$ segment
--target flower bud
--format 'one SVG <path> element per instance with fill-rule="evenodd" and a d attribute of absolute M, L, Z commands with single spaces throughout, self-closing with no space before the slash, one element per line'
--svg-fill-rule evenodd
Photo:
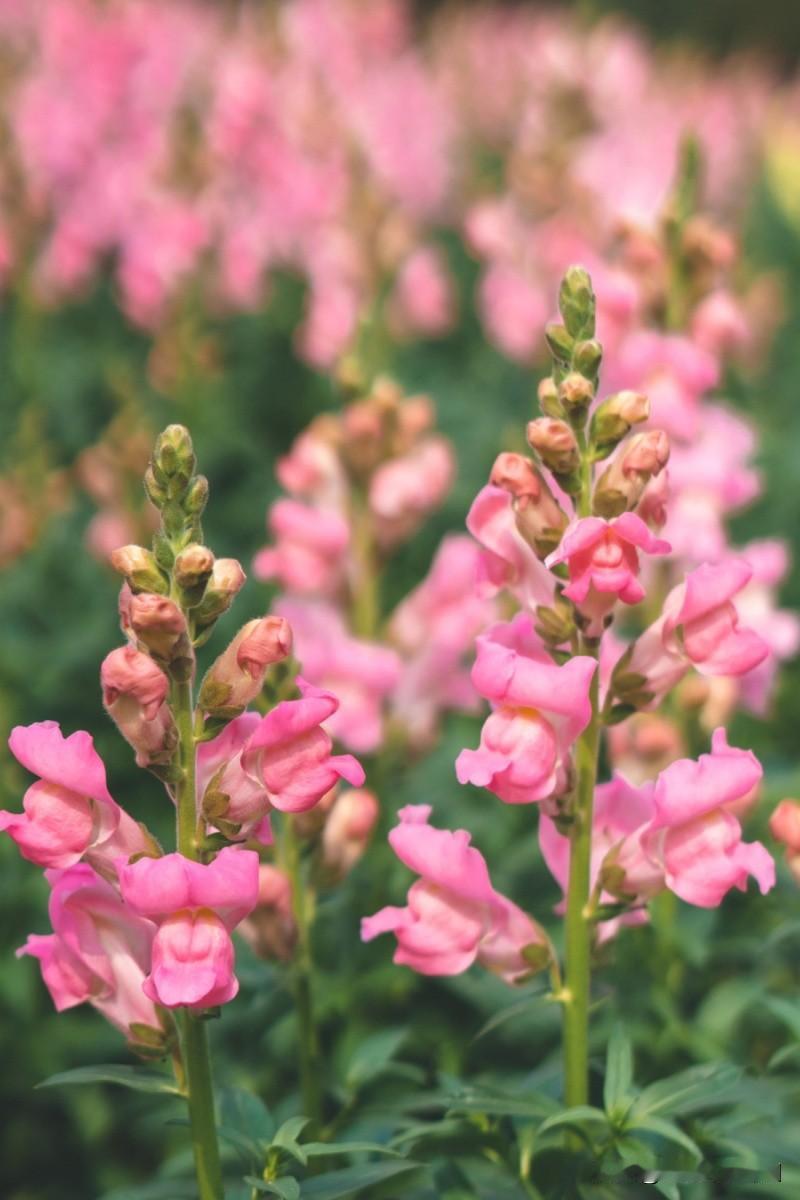
<path fill-rule="evenodd" d="M 201 601 L 193 610 L 193 617 L 198 628 L 204 628 L 230 608 L 234 598 L 246 581 L 246 575 L 240 563 L 234 559 L 217 559 L 214 564 Z"/>
<path fill-rule="evenodd" d="M 562 280 L 559 292 L 559 309 L 567 331 L 574 339 L 593 337 L 595 330 L 595 312 L 596 304 L 590 277 L 587 271 L 581 266 L 571 266 L 567 270 Z"/>
<path fill-rule="evenodd" d="M 152 467 L 157 482 L 166 488 L 168 496 L 174 498 L 185 493 L 195 469 L 196 463 L 191 436 L 185 426 L 172 423 L 159 435 L 154 448 Z"/>
<path fill-rule="evenodd" d="M 149 656 L 129 645 L 110 652 L 101 666 L 101 680 L 104 706 L 125 739 L 135 749 L 137 765 L 144 767 L 168 764 L 173 756 L 177 740 L 177 732 L 171 712 L 165 701 L 169 683 L 166 676 Z"/>
<path fill-rule="evenodd" d="M 517 453 L 503 452 L 496 459 L 490 474 L 490 483 L 507 491 L 516 499 L 527 495 L 536 501 L 540 497 L 542 484 L 541 477 L 530 459 Z"/>
<path fill-rule="evenodd" d="M 575 341 L 563 325 L 556 323 L 548 323 L 545 328 L 545 338 L 549 349 L 554 359 L 558 364 L 566 366 L 570 364 L 575 347 Z"/>
<path fill-rule="evenodd" d="M 572 607 L 561 601 L 557 601 L 550 607 L 541 605 L 536 607 L 536 616 L 538 623 L 536 631 L 543 640 L 554 646 L 559 646 L 568 641 L 575 631 Z"/>
<path fill-rule="evenodd" d="M 575 347 L 573 359 L 573 366 L 576 371 L 592 380 L 596 380 L 603 354 L 601 343 L 594 339 L 578 342 Z"/>
<path fill-rule="evenodd" d="M 630 430 L 632 425 L 647 420 L 650 412 L 649 400 L 643 394 L 631 391 L 623 391 L 608 398 L 600 404 L 593 415 L 591 427 L 591 439 L 594 449 L 594 459 L 598 460 L 607 456 Z"/>
<path fill-rule="evenodd" d="M 580 412 L 588 407 L 594 395 L 594 387 L 591 381 L 583 375 L 576 372 L 570 372 L 561 383 L 558 388 L 558 397 L 567 413 Z"/>
<path fill-rule="evenodd" d="M 339 795 L 325 824 L 322 841 L 323 863 L 335 878 L 340 879 L 349 873 L 364 853 L 366 849 L 379 816 L 379 804 L 374 794 L 366 789 L 347 789 Z"/>
<path fill-rule="evenodd" d="M 177 656 L 191 654 L 187 634 L 187 624 L 184 614 L 175 602 L 168 598 L 150 593 L 141 593 L 130 597 L 123 619 L 123 628 L 128 625 L 138 640 L 157 660 L 168 664 Z"/>
<path fill-rule="evenodd" d="M 297 927 L 293 911 L 291 882 L 287 874 L 271 864 L 261 863 L 259 867 L 258 902 L 251 914 L 239 925 L 239 931 L 257 956 L 268 961 L 286 962 L 292 958 L 297 940 Z"/>
<path fill-rule="evenodd" d="M 568 475 L 577 470 L 580 464 L 580 456 L 574 432 L 564 421 L 550 418 L 539 418 L 528 423 L 526 433 L 528 442 L 539 455 L 545 465 L 557 475 Z"/>
<path fill-rule="evenodd" d="M 207 478 L 202 475 L 196 475 L 192 480 L 183 501 L 184 510 L 191 516 L 198 517 L 202 514 L 207 504 L 209 492 L 209 486 Z"/>
<path fill-rule="evenodd" d="M 787 849 L 796 853 L 800 853 L 800 802 L 793 799 L 784 799 L 774 810 L 769 820 L 769 826 L 770 832 L 775 839 L 785 845 Z"/>
<path fill-rule="evenodd" d="M 202 683 L 198 702 L 201 709 L 209 716 L 225 717 L 234 715 L 246 707 L 261 692 L 267 667 L 288 657 L 292 647 L 292 633 L 288 622 L 282 617 L 269 616 L 259 619 L 255 619 L 244 625 L 209 670 Z"/>
<path fill-rule="evenodd" d="M 540 381 L 537 391 L 539 403 L 542 413 L 549 417 L 560 418 L 564 415 L 562 407 L 558 397 L 558 390 L 553 377 L 549 376 Z"/>
<path fill-rule="evenodd" d="M 204 587 L 211 575 L 215 560 L 212 552 L 208 547 L 194 543 L 188 546 L 177 555 L 174 566 L 174 575 L 177 582 L 182 589 L 190 592 Z"/>
<path fill-rule="evenodd" d="M 160 509 L 166 502 L 168 498 L 166 488 L 158 481 L 151 465 L 147 467 L 144 476 L 144 485 L 145 491 L 150 501 L 155 507 Z"/>
<path fill-rule="evenodd" d="M 660 473 L 669 459 L 670 448 L 668 436 L 661 430 L 651 430 L 632 437 L 601 476 L 596 485 L 593 501 L 593 511 L 602 517 L 611 518 L 636 507 L 650 479 Z"/>
<path fill-rule="evenodd" d="M 168 583 L 160 569 L 152 552 L 140 546 L 133 544 L 117 548 L 112 552 L 110 559 L 112 567 L 125 577 L 132 591 L 165 594 L 168 590 Z"/>

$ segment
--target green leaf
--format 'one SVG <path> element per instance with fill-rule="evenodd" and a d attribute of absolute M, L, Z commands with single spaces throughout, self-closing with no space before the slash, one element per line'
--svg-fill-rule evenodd
<path fill-rule="evenodd" d="M 197 1200 L 198 1193 L 196 1183 L 192 1180 L 171 1180 L 158 1181 L 135 1187 L 118 1189 L 105 1194 L 100 1200 Z"/>
<path fill-rule="evenodd" d="M 241 1088 L 221 1088 L 218 1093 L 219 1122 L 221 1126 L 238 1132 L 260 1151 L 265 1150 L 275 1134 L 275 1124 L 274 1119 L 264 1103 L 256 1094 Z"/>
<path fill-rule="evenodd" d="M 742 1071 L 731 1064 L 711 1064 L 695 1066 L 653 1084 L 646 1088 L 635 1101 L 631 1111 L 631 1125 L 643 1116 L 673 1114 L 680 1115 L 716 1107 L 732 1101 L 733 1097 L 726 1098 L 726 1093 L 732 1092 L 741 1077 Z"/>
<path fill-rule="evenodd" d="M 504 1116 L 525 1118 L 537 1120 L 557 1114 L 561 1111 L 560 1106 L 548 1096 L 541 1093 L 532 1093 L 528 1095 L 514 1095 L 488 1088 L 472 1087 L 465 1087 L 461 1093 L 454 1093 L 447 1107 L 448 1113 L 480 1113 L 490 1116 Z"/>
<path fill-rule="evenodd" d="M 769 995 L 760 996 L 760 1003 L 790 1030 L 796 1039 L 800 1040 L 800 1004 L 781 997 Z"/>
<path fill-rule="evenodd" d="M 289 1175 L 269 1182 L 250 1176 L 245 1176 L 245 1182 L 249 1184 L 252 1189 L 258 1192 L 279 1197 L 283 1200 L 300 1200 L 301 1193 L 298 1181 Z"/>
<path fill-rule="evenodd" d="M 309 1123 L 310 1118 L 299 1116 L 288 1119 L 278 1130 L 271 1143 L 271 1148 L 282 1150 L 292 1156 L 304 1166 L 307 1162 L 305 1148 L 297 1142 L 297 1138 L 302 1131 Z"/>
<path fill-rule="evenodd" d="M 404 1028 L 391 1028 L 370 1036 L 362 1041 L 349 1063 L 345 1077 L 346 1086 L 352 1091 L 357 1091 L 380 1075 L 391 1061 L 406 1038 L 408 1031 Z"/>
<path fill-rule="evenodd" d="M 401 1163 L 378 1163 L 348 1168 L 311 1179 L 303 1183 L 301 1194 L 303 1200 L 343 1200 L 347 1197 L 356 1196 L 367 1187 L 375 1187 L 400 1175 L 419 1168 L 422 1164 L 407 1160 Z"/>
<path fill-rule="evenodd" d="M 525 998 L 516 1002 L 494 1014 L 478 1031 L 472 1041 L 478 1041 L 513 1018 L 529 1011 L 533 1000 L 544 992 L 544 984 L 541 987 L 528 993 Z"/>
<path fill-rule="evenodd" d="M 557 1113 L 545 1120 L 538 1130 L 540 1136 L 550 1130 L 564 1126 L 580 1129 L 586 1125 L 601 1125 L 607 1128 L 608 1124 L 607 1116 L 602 1110 L 589 1106 L 577 1106 Z"/>
<path fill-rule="evenodd" d="M 39 1089 L 54 1086 L 80 1084 L 109 1083 L 144 1092 L 177 1095 L 181 1094 L 174 1081 L 167 1075 L 135 1067 L 118 1064 L 111 1064 L 78 1068 L 53 1075 L 36 1085 Z"/>
<path fill-rule="evenodd" d="M 692 1167 L 696 1166 L 702 1161 L 703 1155 L 696 1143 L 674 1123 L 655 1116 L 645 1116 L 631 1123 L 627 1128 L 650 1133 L 672 1143 L 679 1146 L 687 1152 Z"/>
<path fill-rule="evenodd" d="M 312 1142 L 303 1144 L 302 1148 L 307 1158 L 313 1158 L 331 1156 L 340 1156 L 348 1154 L 364 1154 L 369 1153 L 386 1155 L 394 1157 L 403 1157 L 400 1153 L 390 1147 L 376 1143 L 367 1142 L 335 1143 Z"/>
<path fill-rule="evenodd" d="M 631 1090 L 633 1078 L 633 1064 L 631 1043 L 620 1024 L 615 1024 L 608 1043 L 604 1089 L 604 1106 L 608 1114 L 622 1115 L 631 1098 Z"/>

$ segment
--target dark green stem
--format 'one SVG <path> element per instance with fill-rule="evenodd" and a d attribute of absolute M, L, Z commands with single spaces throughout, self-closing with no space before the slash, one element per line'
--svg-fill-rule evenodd
<path fill-rule="evenodd" d="M 282 841 L 285 868 L 291 883 L 293 911 L 297 928 L 298 938 L 292 972 L 298 1028 L 300 1084 L 304 1112 L 319 1128 L 322 1112 L 321 1073 L 319 1037 L 315 1019 L 313 995 L 313 957 L 311 948 L 312 902 L 303 872 L 298 841 L 291 817 L 287 817 L 284 822 Z"/>

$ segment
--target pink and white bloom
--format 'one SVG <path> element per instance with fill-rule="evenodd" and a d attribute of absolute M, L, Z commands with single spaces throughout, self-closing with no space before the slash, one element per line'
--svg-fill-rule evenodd
<path fill-rule="evenodd" d="M 138 1039 L 130 1026 L 140 1024 L 159 1030 L 161 1024 L 152 999 L 145 994 L 142 986 L 150 967 L 151 950 L 156 928 L 152 922 L 133 912 L 121 899 L 115 888 L 99 877 L 88 864 L 83 863 L 61 870 L 51 870 L 46 873 L 51 887 L 49 912 L 53 933 L 48 935 L 31 935 L 17 953 L 39 959 L 43 979 L 59 1012 L 87 1001 L 134 1042 Z"/>
<path fill-rule="evenodd" d="M 653 793 L 654 816 L 641 840 L 645 853 L 663 869 L 666 886 L 686 902 L 702 907 L 716 907 L 732 887 L 745 891 L 749 875 L 755 878 L 763 895 L 775 884 L 775 862 L 762 844 L 743 842 L 740 823 L 732 810 L 758 786 L 763 770 L 752 752 L 728 746 L 725 730 L 721 728 L 713 733 L 711 753 L 703 755 L 697 760 L 680 759 L 665 769 L 655 783 Z"/>
<path fill-rule="evenodd" d="M 285 589 L 303 594 L 311 593 L 329 595 L 336 592 L 343 582 L 350 539 L 350 529 L 345 517 L 337 511 L 305 504 L 293 499 L 283 498 L 274 503 L 269 511 L 268 526 L 276 544 L 260 550 L 253 562 L 253 574 L 262 581 L 275 579 Z"/>
<path fill-rule="evenodd" d="M 596 626 L 618 601 L 631 605 L 640 603 L 646 592 L 639 579 L 639 550 L 652 554 L 667 554 L 670 549 L 669 543 L 654 536 L 642 520 L 635 513 L 627 512 L 609 520 L 598 517 L 579 518 L 568 527 L 557 550 L 548 556 L 546 563 L 548 568 L 564 562 L 568 565 L 570 581 L 564 592 Z"/>
<path fill-rule="evenodd" d="M 662 615 L 634 644 L 630 656 L 623 659 L 624 672 L 644 677 L 643 689 L 652 694 L 651 705 L 674 686 L 692 666 L 705 676 L 740 676 L 758 666 L 767 656 L 770 647 L 755 631 L 741 625 L 734 599 L 750 581 L 753 571 L 744 560 L 732 558 L 716 564 L 705 564 L 687 575 L 685 581 L 670 592 L 664 604 Z"/>
<path fill-rule="evenodd" d="M 430 805 L 406 806 L 399 814 L 400 822 L 389 834 L 390 845 L 403 863 L 422 877 L 410 887 L 407 908 L 389 906 L 362 920 L 361 935 L 366 942 L 385 932 L 393 932 L 397 939 L 394 963 L 407 966 L 424 975 L 454 975 L 463 972 L 476 961 L 511 984 L 524 980 L 533 970 L 522 954 L 527 947 L 550 947 L 545 932 L 513 903 L 493 889 L 484 857 L 470 843 L 470 836 L 465 830 L 447 831 L 429 826 Z"/>
<path fill-rule="evenodd" d="M 221 850 L 210 864 L 202 864 L 175 853 L 156 859 L 146 857 L 120 869 L 120 883 L 123 899 L 132 911 L 155 922 L 158 926 L 152 948 L 151 970 L 143 984 L 146 996 L 168 1008 L 187 1007 L 200 1010 L 230 1001 L 238 993 L 238 982 L 234 974 L 234 948 L 229 934 L 254 908 L 258 900 L 259 864 L 257 852 L 230 847 Z"/>
<path fill-rule="evenodd" d="M 312 808 L 342 777 L 355 787 L 363 786 L 365 778 L 363 769 L 352 755 L 332 755 L 332 739 L 321 727 L 338 709 L 338 700 L 330 693 L 315 687 L 298 676 L 297 683 L 302 699 L 281 702 L 265 715 L 247 743 L 242 755 L 242 768 L 269 791 L 272 806 L 284 812 L 303 812 Z"/>
<path fill-rule="evenodd" d="M 478 494 L 473 502 L 466 519 L 467 528 L 484 550 L 478 572 L 478 591 L 485 597 L 491 597 L 503 590 L 509 590 L 522 606 L 533 610 L 537 605 L 553 603 L 554 578 L 521 534 L 517 526 L 512 496 L 502 488 L 487 484 Z"/>
<path fill-rule="evenodd" d="M 13 728 L 9 741 L 11 752 L 21 765 L 40 778 L 25 792 L 22 814 L 0 811 L 0 830 L 5 830 L 15 841 L 23 857 L 40 866 L 52 868 L 71 868 L 86 856 L 103 873 L 112 873 L 116 859 L 133 855 L 148 848 L 148 839 L 139 826 L 112 798 L 107 788 L 105 766 L 95 750 L 91 735 L 80 730 L 65 738 L 56 722 L 46 721 Z"/>
<path fill-rule="evenodd" d="M 508 803 L 519 804 L 545 800 L 563 793 L 569 785 L 569 749 L 591 720 L 590 684 L 598 663 L 590 656 L 576 656 L 560 666 L 553 663 L 534 631 L 530 617 L 520 613 L 511 623 L 498 623 L 477 639 L 477 655 L 471 678 L 477 691 L 492 702 L 494 709 L 483 726 L 478 750 L 463 749 L 455 764 L 459 782 L 487 788 Z"/>

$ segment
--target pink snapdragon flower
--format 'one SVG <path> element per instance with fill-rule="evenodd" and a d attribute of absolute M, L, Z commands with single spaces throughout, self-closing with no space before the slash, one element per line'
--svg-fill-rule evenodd
<path fill-rule="evenodd" d="M 775 594 L 787 574 L 790 563 L 786 544 L 776 539 L 766 539 L 750 543 L 742 549 L 741 554 L 753 571 L 750 581 L 737 596 L 736 605 L 740 620 L 755 631 L 769 647 L 769 653 L 760 664 L 740 678 L 740 700 L 750 710 L 761 716 L 767 712 L 774 689 L 775 680 L 780 662 L 793 658 L 800 648 L 800 619 L 795 612 L 777 607 Z"/>
<path fill-rule="evenodd" d="M 667 554 L 670 550 L 669 543 L 654 536 L 639 516 L 627 512 L 610 520 L 597 517 L 579 518 L 566 529 L 559 547 L 545 559 L 548 568 L 564 562 L 569 566 L 570 583 L 563 591 L 592 622 L 597 632 L 603 617 L 610 612 L 617 600 L 630 605 L 639 603 L 645 597 L 645 590 L 639 580 L 639 550 L 652 554 Z"/>
<path fill-rule="evenodd" d="M 644 392 L 650 401 L 652 423 L 665 430 L 672 441 L 688 441 L 693 438 L 701 418 L 700 402 L 705 393 L 717 386 L 720 374 L 718 362 L 714 356 L 685 336 L 638 328 L 621 342 L 614 355 L 604 366 L 604 384 L 611 391 L 628 388 Z"/>
<path fill-rule="evenodd" d="M 478 306 L 488 339 L 504 354 L 515 361 L 529 365 L 541 340 L 542 330 L 549 312 L 546 290 L 540 282 L 532 280 L 512 264 L 496 261 L 488 266 L 479 285 Z"/>
<path fill-rule="evenodd" d="M 270 509 L 268 524 L 276 544 L 260 550 L 253 562 L 253 571 L 257 579 L 265 581 L 275 579 L 286 589 L 303 594 L 314 593 L 328 595 L 334 592 L 342 585 L 350 539 L 350 531 L 347 521 L 339 512 L 304 504 L 292 499 L 284 498 L 275 502 Z"/>
<path fill-rule="evenodd" d="M 622 896 L 633 905 L 640 905 L 665 888 L 663 871 L 646 855 L 642 846 L 642 835 L 653 816 L 652 784 L 646 783 L 637 788 L 631 785 L 622 775 L 616 774 L 612 780 L 596 787 L 593 814 L 590 877 L 590 888 L 592 895 L 599 881 L 613 887 L 613 891 L 601 886 L 599 901 L 603 904 L 616 903 Z M 544 860 L 566 897 L 569 877 L 571 844 L 569 838 L 560 832 L 547 814 L 542 812 L 539 827 L 539 841 Z M 630 912 L 600 923 L 598 935 L 601 942 L 615 935 L 620 924 L 635 925 L 648 920 L 640 906 Z M 566 902 L 564 898 L 557 911 L 564 912 Z"/>
<path fill-rule="evenodd" d="M 269 791 L 272 806 L 284 812 L 303 812 L 312 808 L 342 777 L 355 787 L 363 786 L 365 776 L 362 767 L 351 755 L 332 755 L 332 738 L 320 727 L 337 711 L 338 701 L 332 694 L 315 687 L 298 676 L 297 683 L 302 699 L 281 702 L 266 715 L 250 738 L 242 754 L 242 768 Z"/>
<path fill-rule="evenodd" d="M 120 869 L 120 882 L 123 898 L 132 911 L 157 923 L 158 929 L 153 942 L 151 969 L 142 986 L 146 996 L 168 1008 L 187 1007 L 197 1010 L 216 1006 L 231 1000 L 238 993 L 238 982 L 234 974 L 234 948 L 229 934 L 254 908 L 258 900 L 259 877 L 257 852 L 227 846 L 208 864 L 197 863 L 176 852 L 157 859 L 145 858 Z"/>
<path fill-rule="evenodd" d="M 655 784 L 653 792 L 654 817 L 640 839 L 645 853 L 663 869 L 666 886 L 686 902 L 702 907 L 717 907 L 732 887 L 745 891 L 748 875 L 755 878 L 763 895 L 775 884 L 775 862 L 762 844 L 742 842 L 740 822 L 731 810 L 759 784 L 763 770 L 752 752 L 729 747 L 724 729 L 720 728 L 713 733 L 711 753 L 703 755 L 696 761 L 684 759 L 673 763 L 662 772 Z"/>
<path fill-rule="evenodd" d="M 665 601 L 661 617 L 642 634 L 622 661 L 624 672 L 644 677 L 643 689 L 652 694 L 651 705 L 675 686 L 691 667 L 706 676 L 740 676 L 758 666 L 770 652 L 767 643 L 753 630 L 740 625 L 738 612 L 733 600 L 749 582 L 753 572 L 746 562 L 740 559 L 731 558 L 716 564 L 705 564 L 687 575 L 685 581 L 670 592 Z"/>
<path fill-rule="evenodd" d="M 116 858 L 132 856 L 148 848 L 149 841 L 139 826 L 112 798 L 107 788 L 105 766 L 95 750 L 92 737 L 81 730 L 64 739 L 58 723 L 47 721 L 13 728 L 9 740 L 11 752 L 21 765 L 40 778 L 27 789 L 23 801 L 24 813 L 0 812 L 0 830 L 5 830 L 15 841 L 23 857 L 43 867 L 70 868 L 86 856 L 99 871 L 112 874 Z"/>
<path fill-rule="evenodd" d="M 465 831 L 439 830 L 429 825 L 430 805 L 407 806 L 399 812 L 400 822 L 389 834 L 390 845 L 403 863 L 422 877 L 410 887 L 407 908 L 389 906 L 362 920 L 361 935 L 366 942 L 384 932 L 394 932 L 398 942 L 393 961 L 426 975 L 454 975 L 463 972 L 476 961 L 511 984 L 522 981 L 533 971 L 523 954 L 527 947 L 549 947 L 547 936 L 524 912 L 492 887 L 486 863 L 479 851 L 470 845 L 470 835 Z"/>
<path fill-rule="evenodd" d="M 212 665 L 203 680 L 198 699 L 199 708 L 208 713 L 222 712 L 228 715 L 247 706 L 260 694 L 269 667 L 287 658 L 291 652 L 293 641 L 291 628 L 285 618 L 275 615 L 268 615 L 248 621 L 237 633 L 227 647 Z"/>
<path fill-rule="evenodd" d="M 239 826 L 238 837 L 251 837 L 265 845 L 271 845 L 273 840 L 269 814 L 271 809 L 270 797 L 262 783 L 244 771 L 242 764 L 242 755 L 251 737 L 259 726 L 262 718 L 258 713 L 246 712 L 227 724 L 218 736 L 199 745 L 197 751 L 197 799 L 201 812 L 207 806 L 210 824 L 214 824 L 212 813 L 224 821 L 228 837 L 235 835 L 231 826 Z"/>
<path fill-rule="evenodd" d="M 475 711 L 480 703 L 465 662 L 473 650 L 475 638 L 498 616 L 495 599 L 477 593 L 476 585 L 482 552 L 468 535 L 450 535 L 442 541 L 427 576 L 396 608 L 390 620 L 389 634 L 402 653 L 404 661 L 402 675 L 392 694 L 392 710 L 414 745 L 429 745 L 436 733 L 440 711 L 447 709 Z"/>
<path fill-rule="evenodd" d="M 370 509 L 374 516 L 377 538 L 383 545 L 388 546 L 407 539 L 415 532 L 427 514 L 440 505 L 451 487 L 455 472 L 454 453 L 450 442 L 444 437 L 433 435 L 423 439 L 406 454 L 390 459 L 378 466 L 370 481 L 368 498 Z"/>
<path fill-rule="evenodd" d="M 521 612 L 510 623 L 498 623 L 477 639 L 477 655 L 471 678 L 477 691 L 492 702 L 494 710 L 483 725 L 479 749 L 461 751 L 455 764 L 459 782 L 487 788 L 508 803 L 519 804 L 545 800 L 563 793 L 569 785 L 569 749 L 591 719 L 590 682 L 598 664 L 590 656 L 576 656 L 560 666 L 553 663 L 534 631 L 531 619 Z"/>
<path fill-rule="evenodd" d="M 452 327 L 455 316 L 455 298 L 453 285 L 443 256 L 436 247 L 427 245 L 416 248 L 400 266 L 390 304 L 392 324 L 402 334 L 418 334 L 431 337 L 441 336 Z"/>
<path fill-rule="evenodd" d="M 49 913 L 54 933 L 47 935 L 31 935 L 17 953 L 39 959 L 43 979 L 59 1012 L 87 1001 L 134 1042 L 138 1039 L 132 1026 L 139 1024 L 160 1030 L 161 1024 L 152 999 L 145 994 L 143 984 L 150 967 L 151 951 L 156 928 L 152 922 L 133 912 L 120 898 L 116 889 L 98 876 L 88 864 L 78 864 L 63 870 L 49 870 L 46 875 L 51 886 Z"/>
<path fill-rule="evenodd" d="M 332 692 L 338 700 L 338 708 L 326 723 L 327 731 L 355 753 L 369 753 L 380 747 L 384 734 L 383 705 L 396 686 L 401 675 L 401 662 L 395 651 L 378 643 L 353 637 L 338 610 L 324 601 L 298 600 L 285 598 L 274 606 L 290 623 L 295 636 L 295 651 L 305 678 L 311 683 Z"/>
<path fill-rule="evenodd" d="M 499 487 L 487 484 L 478 494 L 473 502 L 466 519 L 467 528 L 484 550 L 478 574 L 478 589 L 482 595 L 490 597 L 505 589 L 510 591 L 523 607 L 532 609 L 539 605 L 552 603 L 555 582 L 553 577 L 524 538 L 517 527 L 511 493 Z"/>

